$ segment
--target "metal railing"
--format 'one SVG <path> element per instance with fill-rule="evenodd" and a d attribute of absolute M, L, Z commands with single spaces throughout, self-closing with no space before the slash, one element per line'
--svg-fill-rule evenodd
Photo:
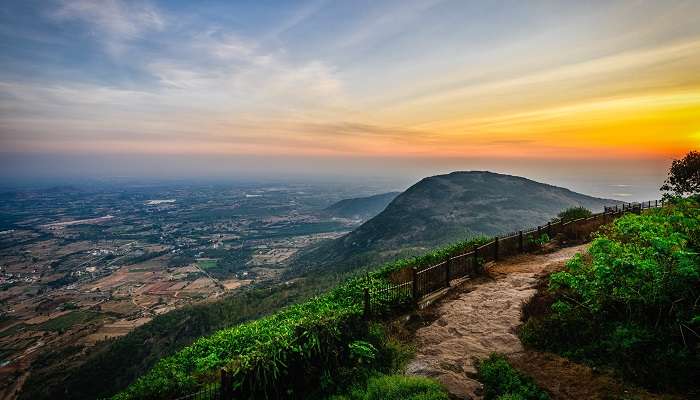
<path fill-rule="evenodd" d="M 561 235 L 570 240 L 579 240 L 588 238 L 602 226 L 627 213 L 638 213 L 645 209 L 663 207 L 663 200 L 653 200 L 644 202 L 619 204 L 611 207 L 605 207 L 603 212 L 584 218 L 564 222 L 560 220 L 551 221 L 544 225 L 527 230 L 510 233 L 492 240 L 467 252 L 456 255 L 436 264 L 420 269 L 416 267 L 410 268 L 410 273 L 404 270 L 396 271 L 392 276 L 407 277 L 411 278 L 391 283 L 385 287 L 371 291 L 366 290 L 363 301 L 366 317 L 387 313 L 398 307 L 418 304 L 422 298 L 449 287 L 454 280 L 478 276 L 482 271 L 484 263 L 519 254 L 530 252 L 541 247 L 545 233 L 549 239 Z"/>

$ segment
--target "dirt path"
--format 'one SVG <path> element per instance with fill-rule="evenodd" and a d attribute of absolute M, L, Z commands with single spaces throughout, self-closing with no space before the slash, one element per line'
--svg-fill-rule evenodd
<path fill-rule="evenodd" d="M 430 322 L 415 330 L 416 358 L 407 366 L 407 373 L 435 378 L 447 388 L 453 398 L 462 399 L 481 399 L 482 386 L 476 379 L 475 361 L 486 357 L 493 352 L 505 354 L 513 366 L 533 378 L 538 385 L 548 391 L 554 400 L 576 400 L 580 399 L 601 400 L 620 398 L 641 400 L 678 399 L 677 397 L 653 395 L 642 390 L 626 386 L 608 374 L 601 373 L 553 354 L 525 350 L 516 334 L 516 329 L 521 323 L 522 305 L 534 296 L 542 276 L 562 268 L 565 262 L 574 255 L 586 251 L 587 244 L 561 249 L 545 255 L 521 255 L 487 266 L 488 276 L 469 281 L 435 305 L 423 311 L 420 317 Z"/>
<path fill-rule="evenodd" d="M 539 277 L 543 274 L 559 268 L 576 253 L 583 252 L 587 245 L 565 248 L 545 255 L 523 255 L 487 266 L 491 279 L 482 279 L 467 283 L 448 298 L 433 307 L 434 322 L 415 331 L 416 357 L 407 367 L 407 373 L 432 377 L 443 383 L 454 397 L 465 399 L 480 399 L 481 384 L 473 379 L 476 373 L 474 363 L 476 359 L 484 358 L 493 352 L 515 354 L 524 350 L 515 332 L 520 322 L 522 304 L 534 296 Z"/>

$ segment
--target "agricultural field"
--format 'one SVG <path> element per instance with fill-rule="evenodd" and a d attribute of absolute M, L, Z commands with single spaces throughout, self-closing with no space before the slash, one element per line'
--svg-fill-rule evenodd
<path fill-rule="evenodd" d="M 202 186 L 185 185 L 120 185 L 118 189 L 105 185 L 95 188 L 61 187 L 0 193 L 0 363 L 0 399 L 16 391 L 32 372 L 61 369 L 81 364 L 92 348 L 97 349 L 162 315 L 182 307 L 225 297 L 244 288 L 276 282 L 282 276 L 288 260 L 298 251 L 317 242 L 337 237 L 353 228 L 353 221 L 331 219 L 322 213 L 323 208 L 336 201 L 375 189 L 371 187 L 353 187 L 301 185 L 244 185 L 226 184 Z"/>

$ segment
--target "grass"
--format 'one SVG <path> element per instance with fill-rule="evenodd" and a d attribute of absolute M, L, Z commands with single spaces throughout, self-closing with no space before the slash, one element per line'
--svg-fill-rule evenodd
<path fill-rule="evenodd" d="M 448 400 L 449 398 L 447 393 L 441 385 L 435 381 L 427 378 L 401 375 L 378 375 L 370 378 L 365 386 L 352 388 L 348 393 L 339 395 L 332 396 L 327 400 Z"/>
<path fill-rule="evenodd" d="M 212 269 L 216 268 L 218 264 L 218 260 L 216 259 L 199 259 L 198 261 L 197 259 L 197 264 L 201 269 L 205 270 Z"/>
<path fill-rule="evenodd" d="M 537 386 L 532 379 L 513 368 L 503 356 L 497 354 L 493 354 L 488 358 L 477 363 L 478 379 L 485 386 L 484 396 L 486 400 L 549 400 L 548 394 Z"/>

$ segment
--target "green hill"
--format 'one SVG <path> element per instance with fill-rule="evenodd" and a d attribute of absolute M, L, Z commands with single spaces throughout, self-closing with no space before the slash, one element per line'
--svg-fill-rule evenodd
<path fill-rule="evenodd" d="M 403 256 L 420 254 L 431 248 L 466 238 L 482 235 L 491 236 L 543 224 L 555 217 L 562 210 L 570 207 L 581 206 L 595 211 L 602 210 L 604 205 L 615 204 L 613 200 L 597 198 L 573 192 L 567 189 L 533 181 L 525 178 L 482 171 L 453 172 L 453 173 L 425 178 L 398 196 L 380 213 L 350 233 L 338 239 L 324 243 L 301 254 L 293 263 L 295 270 L 306 270 L 320 267 L 342 269 L 384 261 Z"/>
<path fill-rule="evenodd" d="M 324 213 L 334 217 L 343 218 L 347 218 L 365 220 L 375 216 L 385 209 L 390 202 L 400 194 L 400 192 L 390 192 L 366 197 L 354 198 L 342 200 L 333 204 L 325 209 Z"/>

